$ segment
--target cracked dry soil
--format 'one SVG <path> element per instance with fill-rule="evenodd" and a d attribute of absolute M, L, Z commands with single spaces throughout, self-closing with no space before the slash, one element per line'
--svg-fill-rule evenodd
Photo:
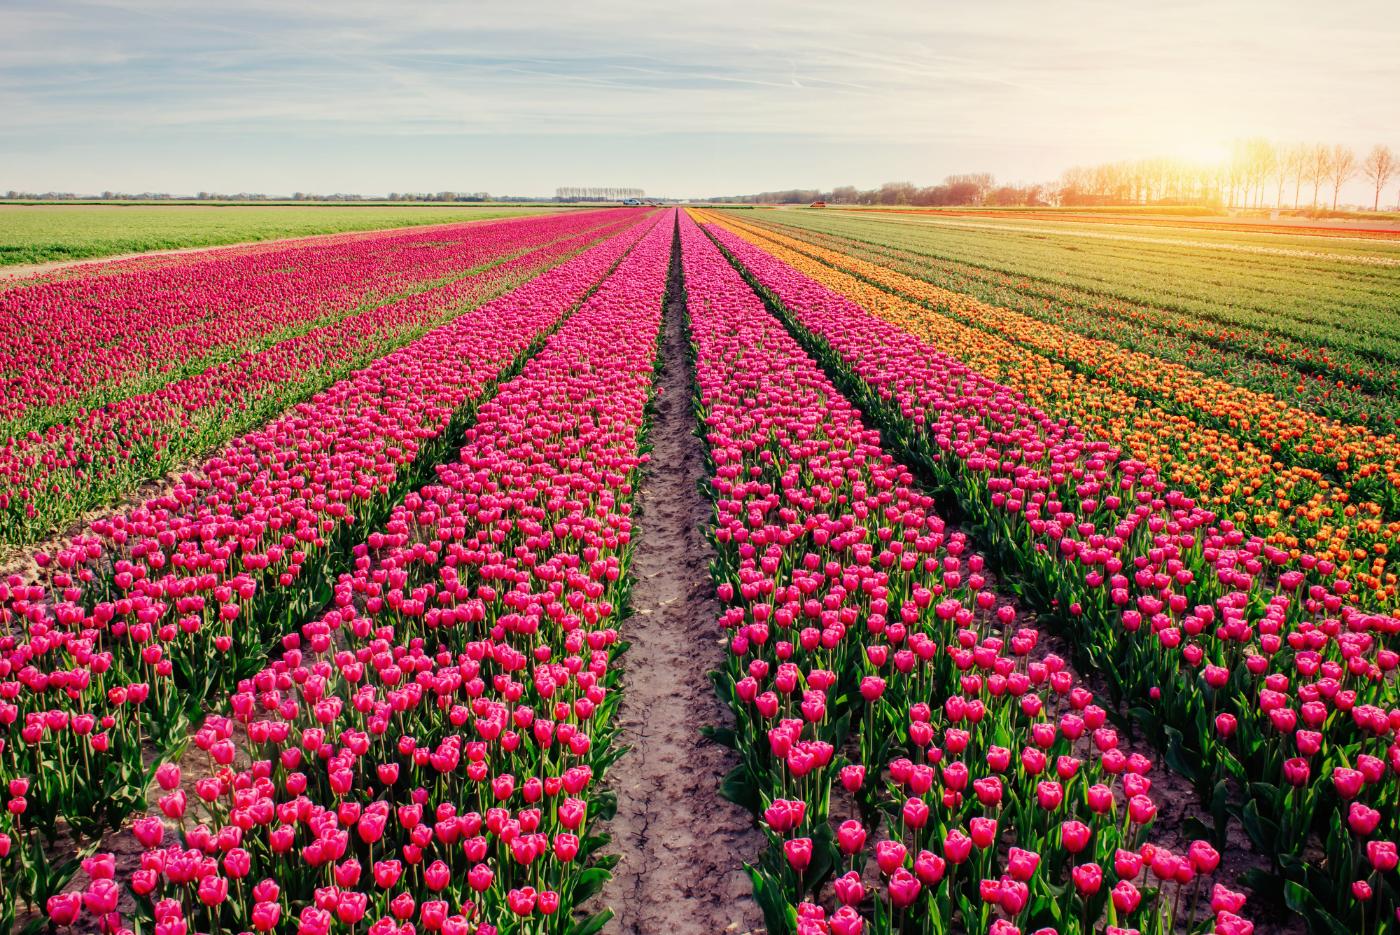
<path fill-rule="evenodd" d="M 706 675 L 722 662 L 724 650 L 716 622 L 720 611 L 708 579 L 710 549 L 699 528 L 710 518 L 711 506 L 695 484 L 706 470 L 690 403 L 691 380 L 678 257 L 674 257 L 664 325 L 664 362 L 650 435 L 653 451 L 640 491 L 640 540 L 632 562 L 634 612 L 624 631 L 632 646 L 624 657 L 624 685 L 621 721 L 629 752 L 608 772 L 607 781 L 618 797 L 618 812 L 606 829 L 614 836 L 609 851 L 622 857 L 600 900 L 617 914 L 604 931 L 613 935 L 739 935 L 759 930 L 762 920 L 741 865 L 761 852 L 762 841 L 746 811 L 718 796 L 719 781 L 733 765 L 733 753 L 700 735 L 703 726 L 731 722 Z"/>

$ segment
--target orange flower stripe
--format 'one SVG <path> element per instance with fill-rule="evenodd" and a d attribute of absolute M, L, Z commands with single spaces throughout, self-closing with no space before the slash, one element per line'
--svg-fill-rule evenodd
<path fill-rule="evenodd" d="M 784 245 L 784 238 L 722 214 L 704 212 L 704 221 L 721 225 L 826 286 L 1018 392 L 1037 407 L 1066 416 L 1086 432 L 1120 446 L 1160 472 L 1161 476 L 1242 524 L 1247 524 L 1273 544 L 1296 553 L 1306 549 L 1338 563 L 1340 574 L 1351 577 L 1364 589 L 1358 597 L 1382 609 L 1394 606 L 1398 577 L 1388 569 L 1388 552 L 1400 533 L 1400 522 L 1385 520 L 1379 504 L 1353 501 L 1348 489 L 1310 468 L 1282 464 L 1259 446 L 1180 414 L 1167 411 L 1103 379 L 1075 371 L 1035 351 L 872 285 L 881 267 L 861 262 L 860 278 L 807 255 L 829 254 L 843 266 L 859 262 L 801 242 L 801 252 Z M 925 295 L 948 295 L 960 308 L 973 300 L 911 279 Z M 1046 324 L 1018 315 L 1024 322 L 1018 339 L 1050 330 Z M 1083 341 L 1087 344 L 1102 345 L 1121 356 L 1126 353 L 1105 342 Z M 1160 368 L 1163 363 L 1145 355 L 1135 355 Z M 1005 311 L 973 302 L 992 312 Z"/>
<path fill-rule="evenodd" d="M 976 325 L 1008 336 L 1013 340 L 1083 368 L 1132 390 L 1152 393 L 1216 419 L 1234 431 L 1250 433 L 1268 443 L 1276 453 L 1289 446 L 1300 458 L 1347 478 L 1383 477 L 1390 486 L 1400 489 L 1400 439 L 1393 434 L 1378 435 L 1359 425 L 1349 425 L 1288 405 L 1277 398 L 1201 374 L 1195 370 L 1119 346 L 1113 342 L 1085 337 L 1010 309 L 993 306 L 969 296 L 953 292 L 880 265 L 743 222 L 734 222 L 774 242 L 813 256 L 882 287 L 950 311 Z"/>

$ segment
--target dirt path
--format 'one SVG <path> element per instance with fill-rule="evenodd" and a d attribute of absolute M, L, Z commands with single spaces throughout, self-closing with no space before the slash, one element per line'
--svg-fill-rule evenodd
<path fill-rule="evenodd" d="M 721 663 L 724 651 L 716 624 L 719 612 L 708 577 L 709 546 L 698 529 L 710 516 L 710 506 L 695 485 L 705 470 L 690 404 L 690 375 L 681 301 L 670 302 L 665 314 L 664 366 L 651 434 L 652 458 L 639 493 L 641 535 L 632 566 L 634 612 L 625 629 L 632 646 L 624 657 L 623 742 L 632 748 L 607 774 L 608 785 L 618 793 L 618 812 L 607 828 L 615 838 L 609 850 L 623 857 L 601 899 L 617 913 L 605 931 L 619 935 L 716 935 L 754 932 L 762 922 L 741 864 L 759 855 L 763 841 L 744 810 L 718 797 L 718 782 L 733 764 L 731 752 L 699 735 L 703 726 L 730 722 L 705 675 Z M 677 285 L 679 266 L 673 261 L 672 284 Z"/>

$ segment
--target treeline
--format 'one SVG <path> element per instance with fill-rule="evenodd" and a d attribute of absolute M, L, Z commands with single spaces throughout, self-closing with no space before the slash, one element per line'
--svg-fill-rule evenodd
<path fill-rule="evenodd" d="M 1197 163 L 1178 159 L 1156 158 L 1071 168 L 1063 174 L 1056 193 L 1059 204 L 1202 204 L 1250 208 L 1338 207 L 1341 191 L 1352 180 L 1361 177 L 1369 183 L 1373 211 L 1379 208 L 1386 185 L 1400 173 L 1400 162 L 1389 147 L 1378 143 L 1363 157 L 1346 145 L 1283 143 L 1257 138 L 1235 142 L 1229 158 L 1222 164 Z"/>
<path fill-rule="evenodd" d="M 433 193 L 391 192 L 385 200 L 399 202 L 481 202 L 507 200 L 502 198 L 494 198 L 486 192 L 443 192 Z"/>
<path fill-rule="evenodd" d="M 778 203 L 787 204 L 824 202 L 830 204 L 871 205 L 956 206 L 960 205 L 1039 206 L 1050 204 L 1043 185 L 997 185 L 992 175 L 987 172 L 948 176 L 941 184 L 924 187 L 917 186 L 910 182 L 887 182 L 878 188 L 861 190 L 853 186 L 841 186 L 828 191 L 813 189 L 793 189 L 737 196 L 722 196 L 708 199 L 717 202 L 740 203 Z"/>
<path fill-rule="evenodd" d="M 30 192 L 11 189 L 0 195 L 0 199 L 18 201 L 83 201 L 106 200 L 132 200 L 151 201 L 190 200 L 190 195 L 179 196 L 161 192 L 121 193 L 107 191 L 97 195 L 66 192 Z"/>
<path fill-rule="evenodd" d="M 536 201 L 540 199 L 511 196 L 494 197 L 485 192 L 392 192 L 385 196 L 370 196 L 346 193 L 321 194 L 317 193 L 295 192 L 290 195 L 274 195 L 245 192 L 234 193 L 200 192 L 193 195 L 182 195 L 160 192 L 133 193 L 105 191 L 97 195 L 62 192 L 31 192 L 7 190 L 0 199 L 15 201 L 195 201 L 239 202 L 419 202 L 454 203 Z"/>
<path fill-rule="evenodd" d="M 1400 158 L 1387 146 L 1378 144 L 1363 156 L 1341 144 L 1285 144 L 1257 138 L 1236 143 L 1224 163 L 1211 163 L 1159 157 L 1067 169 L 1056 183 L 1016 185 L 998 184 L 989 172 L 948 176 L 941 184 L 921 188 L 909 182 L 889 182 L 867 191 L 844 185 L 830 190 L 794 189 L 708 199 L 716 202 L 747 203 L 942 206 L 1030 206 L 1197 205 L 1252 208 L 1337 208 L 1343 188 L 1354 179 L 1366 179 L 1373 210 L 1379 209 L 1387 184 L 1400 175 Z"/>
<path fill-rule="evenodd" d="M 556 189 L 555 200 L 563 202 L 570 201 L 619 201 L 627 199 L 641 199 L 645 197 L 644 189 L 632 187 L 595 187 L 561 186 Z"/>

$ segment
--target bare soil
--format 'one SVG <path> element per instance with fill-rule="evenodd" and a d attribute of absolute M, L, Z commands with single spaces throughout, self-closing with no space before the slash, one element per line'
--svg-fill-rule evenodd
<path fill-rule="evenodd" d="M 0 543 L 0 579 L 18 574 L 25 582 L 48 581 L 47 574 L 39 568 L 34 555 L 41 553 L 53 554 L 71 544 L 73 540 L 86 533 L 97 520 L 131 512 L 150 501 L 173 491 L 185 474 L 201 475 L 200 467 L 207 458 L 221 449 L 216 449 L 172 466 L 164 475 L 147 480 L 130 492 L 111 502 L 94 507 L 42 540 L 28 544 Z"/>
<path fill-rule="evenodd" d="M 623 857 L 600 901 L 617 913 L 605 931 L 619 935 L 714 935 L 756 932 L 762 921 L 742 865 L 758 856 L 764 844 L 749 815 L 717 794 L 721 778 L 734 764 L 733 753 L 701 736 L 701 727 L 731 722 L 707 679 L 707 671 L 722 663 L 724 648 L 716 622 L 720 613 L 708 576 L 709 547 L 699 529 L 710 517 L 710 505 L 695 485 L 705 468 L 690 404 L 690 373 L 682 300 L 673 297 L 666 308 L 664 358 L 651 431 L 652 457 L 639 493 L 641 537 L 632 563 L 634 612 L 625 629 L 632 646 L 624 657 L 624 698 L 620 715 L 624 742 L 632 749 L 608 772 L 607 783 L 618 794 L 618 811 L 608 828 L 614 839 L 609 850 Z M 673 262 L 671 296 L 677 296 L 678 264 Z"/>

